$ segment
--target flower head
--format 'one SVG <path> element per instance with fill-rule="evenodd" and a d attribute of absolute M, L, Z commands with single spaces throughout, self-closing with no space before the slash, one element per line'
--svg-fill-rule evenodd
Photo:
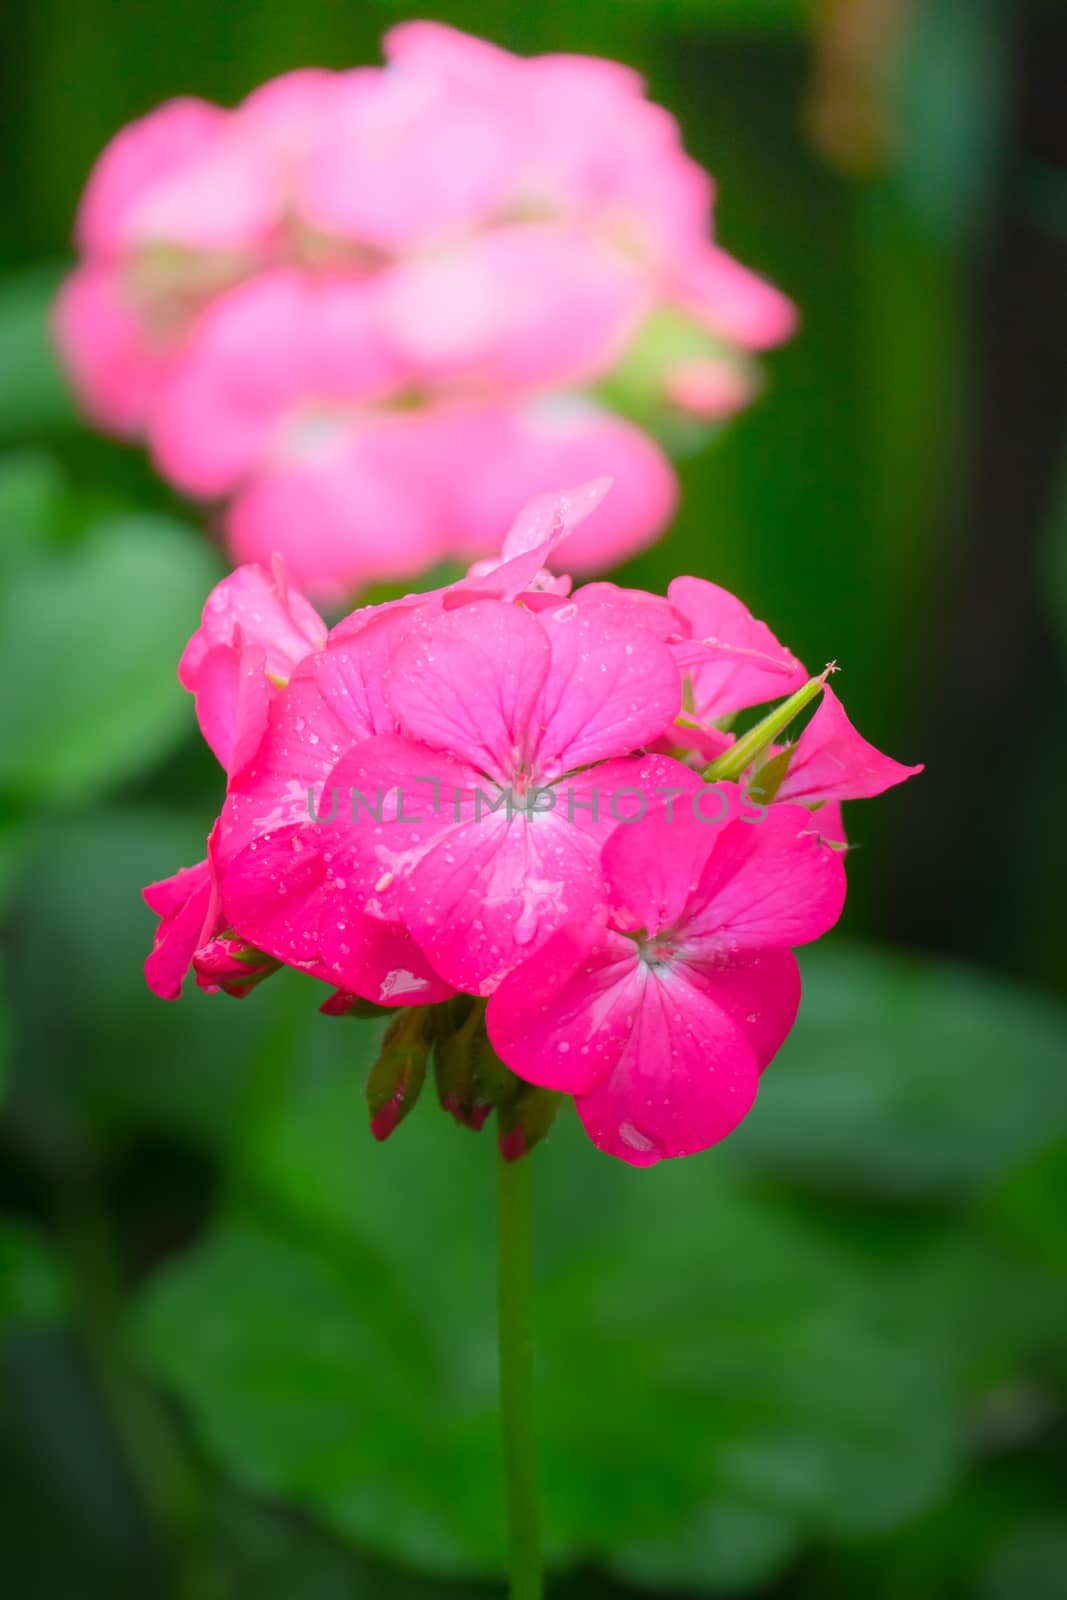
<path fill-rule="evenodd" d="M 263 85 L 232 111 L 189 98 L 172 101 L 120 131 L 101 155 L 83 194 L 75 234 L 82 261 L 61 290 L 54 321 L 60 347 L 86 409 L 103 428 L 146 441 L 159 470 L 188 495 L 226 502 L 225 527 L 235 559 L 265 564 L 280 551 L 297 583 L 326 598 L 427 569 L 444 558 L 486 555 L 525 498 L 608 471 L 620 484 L 618 510 L 595 513 L 569 550 L 572 571 L 603 569 L 656 536 L 668 521 L 676 496 L 673 472 L 657 444 L 604 398 L 636 390 L 642 416 L 679 409 L 715 422 L 747 403 L 758 387 L 752 355 L 790 335 L 794 309 L 780 293 L 726 254 L 711 236 L 712 183 L 683 150 L 674 119 L 646 99 L 639 77 L 613 62 L 574 56 L 517 57 L 437 23 L 401 24 L 385 37 L 386 68 L 294 72 Z"/>
<path fill-rule="evenodd" d="M 737 599 L 703 580 L 677 579 L 666 598 L 598 582 L 576 589 L 544 566 L 602 506 L 607 485 L 601 479 L 523 508 L 496 559 L 479 561 L 452 586 L 352 612 L 328 633 L 280 572 L 240 569 L 214 593 L 180 666 L 206 735 L 227 766 L 227 795 L 204 862 L 145 892 L 163 921 L 147 973 L 154 988 L 172 998 L 191 960 L 203 985 L 242 995 L 284 963 L 335 988 L 322 1009 L 338 1016 L 380 1007 L 426 1012 L 391 1029 L 370 1089 L 374 1132 L 384 1138 L 412 1108 L 432 1053 L 440 1102 L 471 1127 L 497 1109 L 504 1152 L 520 1155 L 545 1132 L 561 1095 L 572 1095 L 594 1143 L 636 1165 L 701 1149 L 728 1133 L 751 1106 L 760 1074 L 792 1026 L 800 994 L 793 948 L 820 936 L 838 917 L 846 889 L 839 802 L 876 793 L 916 772 L 882 755 L 858 735 L 823 675 L 813 679 Z M 823 701 L 794 745 L 781 740 L 795 711 L 821 695 Z M 773 701 L 781 704 L 739 737 L 724 723 Z"/>

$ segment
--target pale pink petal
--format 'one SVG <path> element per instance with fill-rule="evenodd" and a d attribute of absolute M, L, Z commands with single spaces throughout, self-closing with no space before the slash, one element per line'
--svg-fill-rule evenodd
<path fill-rule="evenodd" d="M 53 331 L 59 351 L 83 406 L 93 421 L 110 431 L 133 438 L 143 432 L 175 360 L 174 347 L 147 328 L 115 268 L 91 264 L 78 268 L 63 283 L 53 309 Z"/>
<path fill-rule="evenodd" d="M 513 175 L 514 161 L 508 128 L 474 97 L 458 97 L 428 78 L 400 72 L 352 74 L 332 109 L 318 146 L 309 154 L 301 186 L 301 212 L 311 226 L 356 240 L 389 254 L 462 234 L 498 211 Z"/>
<path fill-rule="evenodd" d="M 381 313 L 386 336 L 406 361 L 429 380 L 465 381 L 516 387 L 581 384 L 598 378 L 616 363 L 648 309 L 651 286 L 639 264 L 587 232 L 547 225 L 498 227 L 453 249 L 399 263 L 385 277 L 381 287 Z"/>
<path fill-rule="evenodd" d="M 668 401 L 695 416 L 711 421 L 723 421 L 749 403 L 759 391 L 759 377 L 753 366 L 736 359 L 712 359 L 695 357 L 673 363 L 665 373 L 664 390 Z"/>
<path fill-rule="evenodd" d="M 521 67 L 519 58 L 485 40 L 439 22 L 414 20 L 393 25 L 384 36 L 382 46 L 384 59 L 408 73 L 440 81 L 465 90 L 499 86 L 505 90 L 511 89 L 519 80 L 517 75 Z"/>
<path fill-rule="evenodd" d="M 131 207 L 171 173 L 196 160 L 214 146 L 227 122 L 227 112 L 200 99 L 180 98 L 166 102 L 146 116 L 125 126 L 107 145 L 95 165 L 79 205 L 76 230 L 78 247 L 87 252 L 114 253 L 123 238 L 123 223 Z"/>
<path fill-rule="evenodd" d="M 524 503 L 536 495 L 601 475 L 613 478 L 613 491 L 568 538 L 557 563 L 573 573 L 600 572 L 632 555 L 656 538 L 673 516 L 678 492 L 673 470 L 656 444 L 636 426 L 575 395 L 535 399 L 512 409 L 470 415 L 464 435 L 457 432 L 452 463 L 453 548 L 479 555 L 498 547 L 500 529 L 509 525 Z"/>
<path fill-rule="evenodd" d="M 371 582 L 408 578 L 427 570 L 448 553 L 441 529 L 441 508 L 435 478 L 424 477 L 420 448 L 420 417 L 382 417 L 359 426 L 349 425 L 304 451 L 266 466 L 235 496 L 227 515 L 227 533 L 234 559 L 268 561 L 275 552 L 282 555 L 295 583 L 317 597 L 334 602 Z"/>
<path fill-rule="evenodd" d="M 388 393 L 400 380 L 400 369 L 376 328 L 373 290 L 360 282 L 316 281 L 288 269 L 264 273 L 216 298 L 199 318 L 186 341 L 152 419 L 151 444 L 159 470 L 191 494 L 214 495 L 231 490 L 243 476 L 286 447 L 299 456 L 304 439 L 312 449 L 321 427 L 343 434 L 354 407 Z"/>
<path fill-rule="evenodd" d="M 130 200 L 122 214 L 119 226 L 122 245 L 130 252 L 165 246 L 197 254 L 231 255 L 239 262 L 251 263 L 268 244 L 283 216 L 286 196 L 282 178 L 267 149 L 233 139 L 232 122 L 229 118 L 221 136 L 195 157 L 175 167 Z"/>
<path fill-rule="evenodd" d="M 840 700 L 827 683 L 824 688 L 819 706 L 796 744 L 785 776 L 776 796 L 778 800 L 810 803 L 823 800 L 843 800 L 873 797 L 923 770 L 922 766 L 906 766 L 884 755 L 862 737 L 851 723 Z"/>
<path fill-rule="evenodd" d="M 778 344 L 789 338 L 796 329 L 797 315 L 792 302 L 772 285 L 715 245 L 703 241 L 690 252 L 672 263 L 673 289 L 679 300 L 713 332 L 723 338 L 746 348 L 758 350 Z"/>

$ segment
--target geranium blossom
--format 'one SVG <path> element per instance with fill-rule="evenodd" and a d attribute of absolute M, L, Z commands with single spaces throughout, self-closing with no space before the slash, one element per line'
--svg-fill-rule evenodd
<path fill-rule="evenodd" d="M 614 832 L 602 852 L 608 905 L 603 920 L 573 923 L 556 934 L 494 993 L 486 1015 L 490 1040 L 519 1076 L 544 1087 L 574 1094 L 583 1123 L 595 1144 L 633 1164 L 644 1165 L 704 1148 L 728 1134 L 752 1107 L 760 1074 L 789 1032 L 800 1000 L 800 981 L 792 947 L 819 937 L 837 920 L 845 898 L 843 859 L 823 843 L 805 807 L 777 804 L 746 817 L 735 786 L 723 785 L 727 806 L 710 821 L 685 808 L 659 810 Z"/>
<path fill-rule="evenodd" d="M 588 1131 L 600 1147 L 636 1165 L 702 1148 L 727 1133 L 750 1107 L 762 1071 L 793 1023 L 800 992 L 793 947 L 822 935 L 838 916 L 846 888 L 840 801 L 874 794 L 916 772 L 882 755 L 856 732 L 822 674 L 815 679 L 735 597 L 701 579 L 677 579 L 666 598 L 601 582 L 577 588 L 545 567 L 612 501 L 603 478 L 557 496 L 539 496 L 518 515 L 498 557 L 480 560 L 454 585 L 354 611 L 328 631 L 280 570 L 240 569 L 212 594 L 180 667 L 206 736 L 227 769 L 227 794 L 203 863 L 145 891 L 162 924 L 147 974 L 156 991 L 174 997 L 190 961 L 204 986 L 242 995 L 284 963 L 336 988 L 322 1009 L 340 1015 L 362 1005 L 431 1007 L 426 1025 L 398 1028 L 373 1084 L 374 1129 L 383 1137 L 409 1109 L 432 1044 L 442 1101 L 473 1127 L 497 1106 L 506 1153 L 518 1156 L 549 1123 L 539 1091 L 571 1093 Z M 821 694 L 821 703 L 794 744 L 780 737 L 798 708 Z M 729 722 L 774 703 L 770 719 L 737 736 Z"/>
<path fill-rule="evenodd" d="M 221 503 L 234 558 L 266 564 L 279 551 L 296 583 L 331 599 L 371 580 L 414 574 L 445 558 L 487 554 L 527 497 L 606 472 L 619 483 L 617 510 L 592 517 L 569 551 L 572 571 L 601 570 L 647 542 L 664 528 L 676 500 L 675 476 L 657 443 L 602 398 L 637 382 L 644 415 L 659 405 L 717 421 L 748 402 L 758 386 L 752 354 L 786 339 L 795 323 L 791 303 L 713 241 L 711 180 L 684 152 L 674 118 L 645 98 L 640 78 L 613 62 L 575 56 L 517 57 L 434 22 L 396 26 L 385 37 L 386 68 L 295 72 L 263 85 L 230 112 L 195 99 L 174 100 L 120 131 L 101 155 L 83 195 L 75 235 L 82 262 L 64 285 L 55 314 L 57 340 L 86 409 L 103 428 L 146 441 L 159 470 L 187 494 Z"/>

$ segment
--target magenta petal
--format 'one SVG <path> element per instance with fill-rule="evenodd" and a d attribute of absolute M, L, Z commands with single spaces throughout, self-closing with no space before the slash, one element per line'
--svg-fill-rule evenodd
<path fill-rule="evenodd" d="M 644 967 L 644 980 L 636 1003 L 632 1031 L 609 1079 L 576 1101 L 578 1113 L 591 1139 L 600 1148 L 634 1166 L 649 1166 L 664 1158 L 683 1156 L 709 1147 L 729 1134 L 747 1114 L 756 1096 L 759 1075 L 755 1053 L 744 1032 L 704 989 L 677 966 Z"/>
<path fill-rule="evenodd" d="M 873 797 L 923 770 L 922 766 L 906 766 L 884 755 L 862 737 L 851 723 L 840 701 L 827 683 L 816 712 L 798 740 L 777 797 L 781 801 L 813 802 L 823 800 L 843 800 Z"/>
<path fill-rule="evenodd" d="M 401 925 L 376 920 L 349 906 L 347 897 L 336 891 L 322 911 L 319 926 L 319 943 L 322 956 L 334 975 L 334 979 L 344 990 L 380 1005 L 431 1005 L 449 997 L 455 991 L 436 974 L 413 937 Z"/>
<path fill-rule="evenodd" d="M 638 953 L 635 942 L 594 923 L 565 926 L 506 979 L 489 999 L 486 1017 L 489 1037 L 498 1055 L 513 1072 L 531 1083 L 572 1094 L 587 1094 L 610 1073 L 625 1049 L 642 992 Z"/>
<path fill-rule="evenodd" d="M 835 923 L 843 907 L 846 887 L 842 855 L 821 841 L 812 814 L 802 806 L 774 804 L 761 820 L 732 822 L 719 837 L 678 928 L 688 950 L 698 942 L 709 957 L 715 951 L 725 959 L 737 952 L 749 953 L 765 948 L 789 948 L 818 938 Z"/>
<path fill-rule="evenodd" d="M 500 781 L 508 781 L 530 740 L 529 725 L 533 708 L 549 667 L 550 647 L 541 624 L 525 610 L 492 598 L 473 602 L 458 611 L 418 612 L 396 650 L 387 676 L 387 695 L 406 734 L 429 745 L 440 747 Z"/>
<path fill-rule="evenodd" d="M 536 750 L 538 770 L 550 776 L 638 749 L 659 737 L 675 719 L 681 702 L 681 682 L 670 648 L 651 634 L 643 634 L 627 611 L 616 612 L 604 605 L 583 606 L 579 597 L 541 614 L 540 621 L 551 647 L 551 658 L 540 694 L 536 719 L 540 727 Z"/>
<path fill-rule="evenodd" d="M 691 981 L 722 1009 L 746 1035 L 761 1072 L 771 1061 L 783 1043 L 795 1021 L 801 998 L 800 972 L 795 956 L 789 950 L 766 950 L 745 958 L 735 957 L 727 967 L 716 961 L 703 961 L 697 951 L 689 952 L 684 945 L 677 956 L 680 969 L 691 974 Z"/>
<path fill-rule="evenodd" d="M 694 712 L 701 721 L 711 720 L 761 702 L 784 697 L 802 685 L 807 676 L 803 667 L 778 641 L 767 625 L 754 618 L 742 602 L 725 589 L 700 578 L 680 577 L 671 582 L 668 592 L 672 607 L 684 621 L 690 637 L 676 642 L 675 654 L 680 668 L 688 674 L 692 685 Z"/>
<path fill-rule="evenodd" d="M 178 675 L 184 687 L 195 693 L 200 664 L 211 647 L 221 646 L 259 645 L 265 652 L 265 672 L 277 682 L 285 682 L 298 662 L 325 643 L 327 630 L 319 615 L 299 591 L 290 587 L 282 562 L 276 560 L 270 572 L 257 565 L 243 565 L 214 587 L 204 607 L 200 626 L 192 636 L 179 662 Z"/>
<path fill-rule="evenodd" d="M 145 963 L 145 977 L 149 988 L 161 998 L 173 1000 L 178 998 L 195 950 L 200 942 L 212 897 L 210 864 L 205 860 L 145 888 L 142 894 L 150 909 L 162 918 L 155 934 L 153 949 Z"/>
<path fill-rule="evenodd" d="M 328 870 L 321 856 L 305 836 L 307 826 L 296 824 L 259 837 L 220 870 L 220 896 L 226 924 L 241 939 L 288 965 L 313 971 L 319 964 L 318 928 Z"/>

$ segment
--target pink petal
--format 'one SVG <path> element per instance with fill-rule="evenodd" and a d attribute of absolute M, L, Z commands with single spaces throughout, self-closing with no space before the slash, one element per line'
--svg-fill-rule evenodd
<path fill-rule="evenodd" d="M 740 816 L 743 800 L 736 784 L 705 785 L 697 774 L 675 762 L 668 782 L 658 787 L 672 793 L 655 795 L 644 818 L 618 827 L 607 840 L 603 854 L 603 868 L 610 895 L 613 926 L 644 931 L 652 937 L 680 922 L 722 831 Z"/>
<path fill-rule="evenodd" d="M 468 381 L 512 387 L 579 384 L 596 379 L 616 363 L 648 308 L 651 286 L 637 263 L 587 232 L 546 225 L 498 227 L 451 250 L 398 263 L 385 277 L 381 290 L 383 326 L 391 342 L 415 371 L 434 381 Z"/>
<path fill-rule="evenodd" d="M 636 943 L 594 923 L 564 926 L 519 966 L 490 996 L 486 1017 L 490 1040 L 501 1060 L 526 1081 L 565 1093 L 587 1094 L 610 1075 L 627 1045 L 643 987 Z"/>
<path fill-rule="evenodd" d="M 633 623 L 632 614 L 599 604 L 584 606 L 581 591 L 574 600 L 542 613 L 538 619 L 551 647 L 551 658 L 537 704 L 536 721 L 540 729 L 533 756 L 538 771 L 546 778 L 607 758 L 625 755 L 658 738 L 672 722 L 681 707 L 681 681 L 669 647 Z"/>
<path fill-rule="evenodd" d="M 172 172 L 197 159 L 214 146 L 227 121 L 227 114 L 216 106 L 195 98 L 179 98 L 165 103 L 146 116 L 125 126 L 107 145 L 95 165 L 79 205 L 76 232 L 78 247 L 85 252 L 113 253 L 123 237 L 123 223 L 132 206 Z"/>
<path fill-rule="evenodd" d="M 150 989 L 162 999 L 178 999 L 195 950 L 199 944 L 212 898 L 211 874 L 208 860 L 181 870 L 169 878 L 147 886 L 142 892 L 146 903 L 161 919 L 155 934 L 153 949 L 145 963 L 145 978 Z"/>
<path fill-rule="evenodd" d="M 850 721 L 840 701 L 828 684 L 824 688 L 819 706 L 799 738 L 776 798 L 782 801 L 844 800 L 873 797 L 923 770 L 922 765 L 906 766 L 884 755 L 862 738 Z"/>
<path fill-rule="evenodd" d="M 220 826 L 219 859 L 228 860 L 261 834 L 330 814 L 341 801 L 333 796 L 333 771 L 349 750 L 394 727 L 393 716 L 382 695 L 384 668 L 397 632 L 404 624 L 403 612 L 385 612 L 369 620 L 363 628 L 305 659 L 270 707 L 267 728 L 251 766 L 233 775 Z"/>
<path fill-rule="evenodd" d="M 215 298 L 198 319 L 187 340 L 152 419 L 151 444 L 159 469 L 187 492 L 210 496 L 231 490 L 241 478 L 287 444 L 299 454 L 302 428 L 313 444 L 316 427 L 330 428 L 331 412 L 342 435 L 353 406 L 387 394 L 402 380 L 403 370 L 377 330 L 376 291 L 359 281 L 318 281 L 293 271 L 279 269 L 261 274 Z"/>
<path fill-rule="evenodd" d="M 601 477 L 571 489 L 537 495 L 522 508 L 505 538 L 500 558 L 488 558 L 473 565 L 465 578 L 451 587 L 454 594 L 465 594 L 480 591 L 513 601 L 538 580 L 546 563 L 560 543 L 567 539 L 577 525 L 594 511 L 611 487 L 612 479 Z"/>
<path fill-rule="evenodd" d="M 419 437 L 421 417 L 383 417 L 359 426 L 348 425 L 312 450 L 265 466 L 234 498 L 227 517 L 227 532 L 234 559 L 268 561 L 275 552 L 282 556 L 295 583 L 317 597 L 335 602 L 371 581 L 400 579 L 424 572 L 447 553 L 441 530 L 441 511 L 436 479 L 424 476 Z"/>
<path fill-rule="evenodd" d="M 220 892 L 225 921 L 237 936 L 286 964 L 311 970 L 319 963 L 318 925 L 326 867 L 319 852 L 305 837 L 307 818 L 262 835 L 223 866 L 220 873 Z"/>
<path fill-rule="evenodd" d="M 530 723 L 539 692 L 549 670 L 550 646 L 540 622 L 521 608 L 493 599 L 475 601 L 459 611 L 419 611 L 396 650 L 388 673 L 387 694 L 403 730 L 413 739 L 441 747 L 502 783 L 511 781 L 525 757 L 534 758 L 533 739 Z"/>
<path fill-rule="evenodd" d="M 454 992 L 431 967 L 421 949 L 408 932 L 398 924 L 379 921 L 349 907 L 341 893 L 334 893 L 328 906 L 323 909 L 319 926 L 319 941 L 323 957 L 335 975 L 335 980 L 350 992 L 381 1005 L 433 1004 L 447 998 Z"/>
<path fill-rule="evenodd" d="M 309 155 L 301 186 L 301 212 L 313 227 L 351 238 L 392 255 L 421 244 L 457 236 L 496 213 L 506 195 L 514 164 L 508 129 L 474 97 L 451 95 L 443 85 L 404 72 L 351 74 L 314 151 Z"/>
<path fill-rule="evenodd" d="M 801 979 L 796 957 L 789 950 L 765 950 L 746 958 L 734 958 L 727 967 L 716 961 L 703 961 L 698 952 L 683 950 L 678 955 L 679 968 L 690 974 L 690 981 L 720 1007 L 744 1033 L 753 1051 L 760 1071 L 764 1070 L 779 1050 L 795 1021 L 801 998 Z"/>
<path fill-rule="evenodd" d="M 788 948 L 816 939 L 834 925 L 843 907 L 846 886 L 842 857 L 819 839 L 811 813 L 801 806 L 773 804 L 759 821 L 734 821 L 720 833 L 697 888 L 687 906 L 678 930 L 686 950 L 699 949 L 707 959 L 718 955 L 725 963 L 735 952 L 750 953 L 766 948 Z"/>
<path fill-rule="evenodd" d="M 383 39 L 383 53 L 387 61 L 409 73 L 437 79 L 464 90 L 499 84 L 503 87 L 513 87 L 520 64 L 518 58 L 493 44 L 442 23 L 414 20 L 396 24 L 387 31 Z"/>
<path fill-rule="evenodd" d="M 754 1102 L 758 1086 L 757 1060 L 744 1032 L 715 1001 L 681 971 L 667 966 L 644 968 L 644 983 L 636 1002 L 633 1029 L 609 1079 L 576 1101 L 578 1113 L 591 1139 L 600 1148 L 634 1166 L 649 1166 L 664 1158 L 684 1156 L 718 1143 L 740 1123 Z"/>
<path fill-rule="evenodd" d="M 678 298 L 716 334 L 743 347 L 758 350 L 778 344 L 790 337 L 797 326 L 797 312 L 791 301 L 772 285 L 714 245 L 701 241 L 687 257 L 673 263 L 673 286 Z"/>
<path fill-rule="evenodd" d="M 155 335 L 144 323 L 115 268 L 94 265 L 79 267 L 62 285 L 53 309 L 53 329 L 57 345 L 83 406 L 97 425 L 125 436 L 138 436 L 144 430 L 158 397 L 171 372 L 175 356 L 169 343 Z"/>
<path fill-rule="evenodd" d="M 753 617 L 741 601 L 726 590 L 701 578 L 683 577 L 674 579 L 667 590 L 671 605 L 684 621 L 690 636 L 676 644 L 676 658 L 692 683 L 695 715 L 704 722 L 766 700 L 784 697 L 803 684 L 807 675 L 802 665 L 781 645 L 767 626 Z"/>
<path fill-rule="evenodd" d="M 196 711 L 202 734 L 226 772 L 237 774 L 256 753 L 267 726 L 270 689 L 265 668 L 265 653 L 259 645 L 242 650 L 220 645 L 211 648 L 200 663 L 196 686 Z"/>
<path fill-rule="evenodd" d="M 457 434 L 452 460 L 453 546 L 474 555 L 498 548 L 500 528 L 507 526 L 530 497 L 604 474 L 613 480 L 613 491 L 567 539 L 559 564 L 576 573 L 601 571 L 629 557 L 656 538 L 674 514 L 678 489 L 672 468 L 653 440 L 632 424 L 577 396 L 550 396 L 527 402 L 512 409 L 470 414 L 465 436 Z"/>
<path fill-rule="evenodd" d="M 324 646 L 327 631 L 322 619 L 301 593 L 290 585 L 281 562 L 271 572 L 253 564 L 242 566 L 214 587 L 204 606 L 201 624 L 189 641 L 179 663 L 178 676 L 184 687 L 194 693 L 202 661 L 212 648 L 257 645 L 265 651 L 265 670 L 274 681 L 284 682 L 301 659 Z"/>

